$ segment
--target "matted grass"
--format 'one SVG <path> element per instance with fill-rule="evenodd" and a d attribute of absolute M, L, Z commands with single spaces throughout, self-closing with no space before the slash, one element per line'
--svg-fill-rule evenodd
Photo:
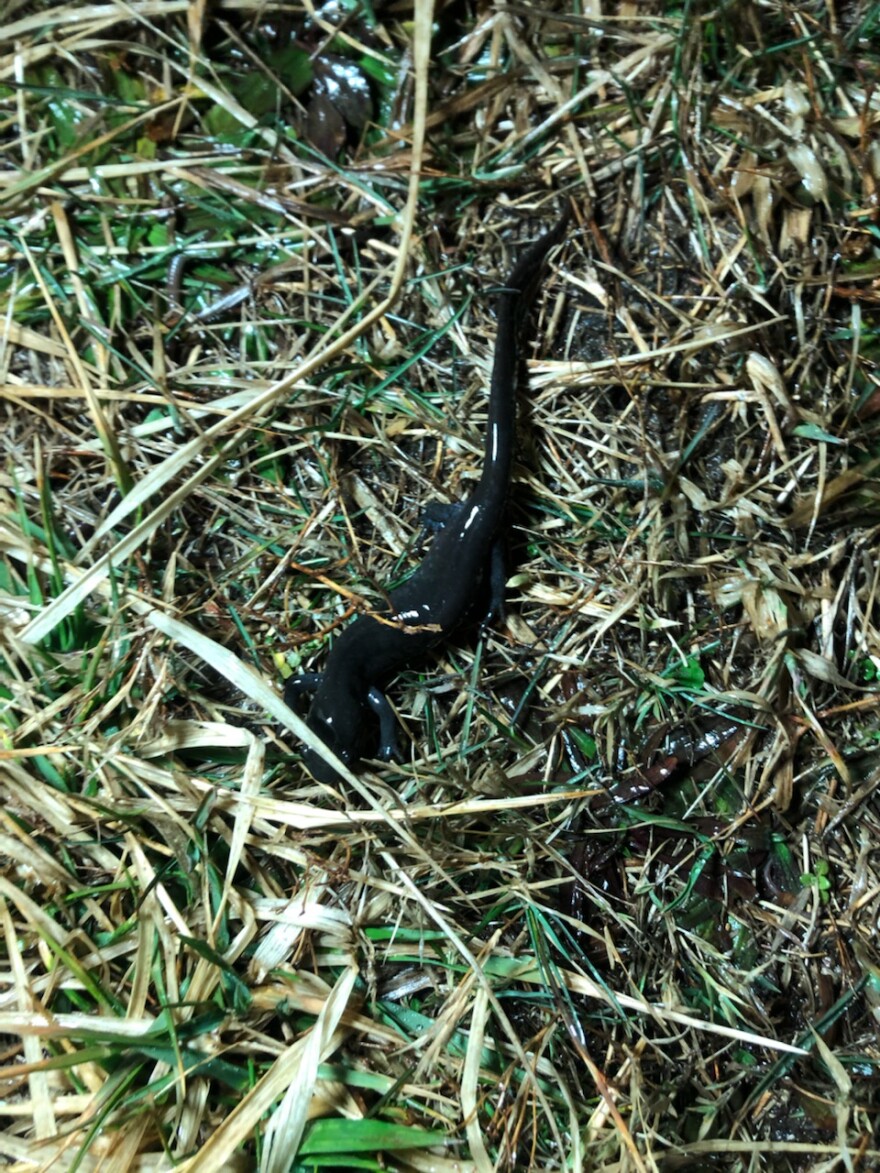
<path fill-rule="evenodd" d="M 11 5 L 0 38 L 3 364 L 0 493 L 0 889 L 3 1160 L 13 1169 L 518 1170 L 871 1169 L 880 1161 L 878 692 L 880 5 L 864 2 L 523 5 L 369 8 L 133 2 Z M 487 635 L 465 630 L 389 689 L 405 730 L 406 762 L 367 769 L 334 788 L 314 783 L 297 758 L 301 724 L 279 700 L 284 677 L 322 666 L 331 637 L 418 559 L 421 510 L 429 500 L 460 500 L 480 473 L 495 290 L 518 254 L 569 205 L 575 220 L 550 262 L 527 334 L 529 388 L 520 395 L 520 455 L 510 499 L 508 613 Z"/>

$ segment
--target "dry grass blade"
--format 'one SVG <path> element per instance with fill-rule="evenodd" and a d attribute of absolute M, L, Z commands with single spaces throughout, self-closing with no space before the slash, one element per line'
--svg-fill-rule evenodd
<path fill-rule="evenodd" d="M 2 136 L 0 255 L 0 926 L 4 1101 L 0 1160 L 17 1169 L 317 1169 L 624 1171 L 873 1169 L 880 1111 L 880 855 L 880 301 L 879 4 L 861 0 L 571 5 L 265 7 L 248 1 L 14 4 L 0 33 Z M 280 699 L 289 676 L 321 671 L 339 631 L 398 584 L 422 555 L 424 505 L 462 500 L 481 476 L 497 290 L 517 257 L 570 206 L 573 226 L 550 258 L 521 338 L 517 459 L 506 521 L 506 613 L 484 633 L 464 628 L 389 684 L 403 758 L 318 784 L 299 756 L 317 737 Z"/>

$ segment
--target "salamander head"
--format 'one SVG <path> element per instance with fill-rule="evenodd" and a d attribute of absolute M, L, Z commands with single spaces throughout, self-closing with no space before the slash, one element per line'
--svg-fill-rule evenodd
<path fill-rule="evenodd" d="M 306 718 L 306 724 L 348 768 L 355 768 L 363 753 L 369 727 L 368 706 L 363 694 L 338 686 L 330 690 L 321 685 L 317 690 Z M 316 781 L 332 784 L 340 782 L 340 776 L 319 754 L 308 748 L 302 750 L 303 762 Z"/>

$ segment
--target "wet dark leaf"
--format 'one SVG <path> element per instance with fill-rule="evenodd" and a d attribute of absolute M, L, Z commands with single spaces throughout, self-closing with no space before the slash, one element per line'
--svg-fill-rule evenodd
<path fill-rule="evenodd" d="M 322 154 L 329 158 L 336 157 L 346 138 L 346 128 L 343 116 L 326 95 L 316 94 L 309 103 L 307 115 L 306 136 L 313 146 Z"/>
<path fill-rule="evenodd" d="M 335 156 L 343 144 L 349 129 L 359 133 L 372 117 L 372 99 L 368 82 L 362 70 L 355 64 L 339 56 L 325 54 L 313 63 L 314 77 L 311 100 L 308 107 L 307 136 L 316 148 L 329 157 Z"/>

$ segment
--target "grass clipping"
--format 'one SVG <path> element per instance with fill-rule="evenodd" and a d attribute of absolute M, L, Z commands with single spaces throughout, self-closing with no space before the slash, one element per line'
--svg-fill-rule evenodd
<path fill-rule="evenodd" d="M 452 18 L 427 11 L 261 12 L 242 4 L 172 6 L 18 6 L 0 32 L 0 96 L 4 110 L 0 532 L 0 868 L 2 1159 L 10 1168 L 523 1170 L 855 1169 L 875 1166 L 878 1099 L 878 564 L 880 442 L 877 92 L 880 11 L 872 3 L 657 5 L 505 6 Z M 521 248 L 553 223 L 566 203 L 575 216 L 524 329 L 519 456 L 509 505 L 507 615 L 486 634 L 466 630 L 391 685 L 407 759 L 318 786 L 298 763 L 302 723 L 278 699 L 285 676 L 322 667 L 330 639 L 418 560 L 421 509 L 431 500 L 461 500 L 480 476 L 495 290 Z"/>

